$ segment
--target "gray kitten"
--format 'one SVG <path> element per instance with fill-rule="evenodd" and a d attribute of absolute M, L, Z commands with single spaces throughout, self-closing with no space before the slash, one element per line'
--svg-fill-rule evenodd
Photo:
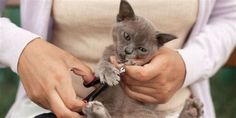
<path fill-rule="evenodd" d="M 155 105 L 147 104 L 140 102 L 134 100 L 125 95 L 120 86 L 113 86 L 119 84 L 120 79 L 119 71 L 110 61 L 110 57 L 115 55 L 119 63 L 122 63 L 136 65 L 142 65 L 149 62 L 153 57 L 155 52 L 162 46 L 167 42 L 177 38 L 177 37 L 171 34 L 163 33 L 155 29 L 153 24 L 149 21 L 142 17 L 136 16 L 132 8 L 128 2 L 124 0 L 121 0 L 119 12 L 117 16 L 117 23 L 113 27 L 112 34 L 114 43 L 106 48 L 100 61 L 96 72 L 96 76 L 99 77 L 101 82 L 106 83 L 110 86 L 106 91 L 101 94 L 97 100 L 101 101 L 102 103 L 96 101 L 90 102 L 83 108 L 83 112 L 85 113 L 88 118 L 148 118 L 152 118 L 163 117 L 163 114 L 157 113 L 154 109 Z M 184 118 L 188 117 L 197 118 L 202 114 L 202 104 L 196 99 L 192 100 L 188 100 L 179 118 Z M 136 61 L 136 59 L 140 59 L 144 61 L 144 63 L 140 63 Z"/>

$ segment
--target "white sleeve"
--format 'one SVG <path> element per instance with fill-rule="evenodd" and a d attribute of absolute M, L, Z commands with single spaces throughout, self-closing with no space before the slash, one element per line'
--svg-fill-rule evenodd
<path fill-rule="evenodd" d="M 37 35 L 20 28 L 12 23 L 6 18 L 4 18 L 0 17 L 0 61 L 1 65 L 10 66 L 13 71 L 16 72 L 17 72 L 17 68 L 18 60 L 24 48 L 28 43 L 34 39 L 40 37 Z"/>
<path fill-rule="evenodd" d="M 186 67 L 186 77 L 184 82 L 183 87 L 190 85 L 195 82 L 200 80 L 209 78 L 217 72 L 222 65 L 226 62 L 230 55 L 236 44 L 236 0 L 216 0 L 216 3 L 214 7 L 213 11 L 207 24 L 201 29 L 200 33 L 189 40 L 186 44 L 183 49 L 179 50 L 178 51 L 182 57 L 185 63 Z"/>

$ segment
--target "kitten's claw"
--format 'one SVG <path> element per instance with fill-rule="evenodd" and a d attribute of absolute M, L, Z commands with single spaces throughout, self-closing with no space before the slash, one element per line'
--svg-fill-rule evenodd
<path fill-rule="evenodd" d="M 120 74 L 119 70 L 114 67 L 110 68 L 99 69 L 101 70 L 97 72 L 99 73 L 98 74 L 100 78 L 100 82 L 102 83 L 106 83 L 110 86 L 113 86 L 119 84 L 120 79 L 119 74 Z"/>
<path fill-rule="evenodd" d="M 122 64 L 119 69 L 119 74 L 124 73 L 126 71 L 125 66 L 125 64 Z"/>

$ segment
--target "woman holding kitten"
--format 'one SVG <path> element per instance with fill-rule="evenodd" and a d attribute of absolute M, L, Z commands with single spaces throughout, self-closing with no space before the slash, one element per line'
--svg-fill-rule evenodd
<path fill-rule="evenodd" d="M 32 1 L 22 0 L 21 5 L 22 25 L 23 29 L 13 25 L 8 19 L 0 17 L 0 35 L 2 36 L 0 40 L 0 62 L 2 66 L 10 66 L 13 71 L 18 73 L 21 79 L 22 84 L 20 86 L 16 101 L 6 118 L 14 118 L 19 117 L 30 118 L 40 114 L 52 111 L 60 118 L 77 118 L 81 117 L 78 113 L 85 104 L 80 100 L 89 93 L 92 89 L 85 89 L 82 84 L 83 81 L 88 82 L 92 81 L 94 77 L 93 73 L 95 66 L 102 54 L 104 48 L 112 43 L 110 31 L 112 25 L 115 20 L 119 5 L 120 0 L 105 0 L 101 1 L 97 0 L 86 1 L 82 0 L 50 0 Z M 156 27 L 162 31 L 177 35 L 178 39 L 170 42 L 158 51 L 151 61 L 143 66 L 126 66 L 126 72 L 121 82 L 123 89 L 130 98 L 147 103 L 160 104 L 156 109 L 161 112 L 166 112 L 168 117 L 173 117 L 179 114 L 185 100 L 193 95 L 200 98 L 204 105 L 204 118 L 215 118 L 213 105 L 211 99 L 208 80 L 224 63 L 227 59 L 235 46 L 236 41 L 234 36 L 236 33 L 236 1 L 232 0 L 148 0 L 145 1 L 141 0 L 130 1 L 130 5 L 131 3 L 137 13 L 152 21 Z M 116 65 L 115 59 L 112 58 L 112 62 Z M 1 7 L 5 3 L 0 3 Z"/>

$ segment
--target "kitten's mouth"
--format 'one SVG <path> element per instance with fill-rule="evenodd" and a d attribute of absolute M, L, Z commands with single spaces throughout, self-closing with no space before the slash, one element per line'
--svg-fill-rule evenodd
<path fill-rule="evenodd" d="M 143 66 L 144 65 L 150 62 L 152 58 L 150 57 L 152 56 L 147 56 L 145 57 L 141 57 L 129 58 L 125 58 L 125 60 L 124 64 L 131 65 Z"/>
<path fill-rule="evenodd" d="M 127 65 L 136 65 L 141 66 L 145 64 L 146 63 L 148 63 L 144 60 L 146 59 L 127 59 L 125 60 L 121 61 L 123 62 L 119 62 Z"/>
<path fill-rule="evenodd" d="M 121 64 L 122 63 L 126 63 L 130 60 L 124 59 L 120 60 L 117 62 Z"/>
<path fill-rule="evenodd" d="M 150 61 L 149 57 L 145 57 L 133 56 L 121 54 L 119 54 L 119 58 L 118 63 L 122 64 L 131 65 L 135 65 L 142 66 Z"/>

